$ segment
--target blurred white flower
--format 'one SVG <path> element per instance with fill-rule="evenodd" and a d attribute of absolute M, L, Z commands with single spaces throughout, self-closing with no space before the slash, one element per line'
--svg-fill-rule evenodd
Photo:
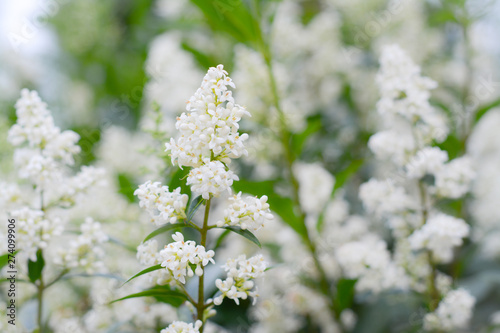
<path fill-rule="evenodd" d="M 475 298 L 470 293 L 463 289 L 458 289 L 449 292 L 439 304 L 436 310 L 432 313 L 427 314 L 424 318 L 424 328 L 429 331 L 439 331 L 454 332 L 468 328 L 469 322 L 472 317 L 472 313 L 475 302 Z"/>

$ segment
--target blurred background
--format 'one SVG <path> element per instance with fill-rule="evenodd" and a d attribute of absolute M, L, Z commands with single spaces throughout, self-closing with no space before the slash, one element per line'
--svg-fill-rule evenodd
<path fill-rule="evenodd" d="M 440 146 L 452 158 L 476 151 L 478 160 L 492 162 L 481 180 L 498 182 L 499 158 L 491 160 L 500 138 L 491 135 L 499 125 L 500 87 L 500 1 L 490 0 L 217 0 L 108 0 L 25 0 L 0 2 L 0 170 L 6 177 L 13 172 L 11 147 L 6 140 L 7 129 L 16 121 L 14 105 L 22 88 L 35 89 L 48 104 L 58 126 L 78 132 L 82 149 L 76 165 L 92 164 L 101 165 L 112 171 L 110 180 L 118 196 L 111 211 L 97 213 L 102 221 L 108 220 L 129 231 L 115 235 L 134 249 L 148 228 L 135 229 L 133 220 L 140 214 L 132 206 L 138 206 L 132 192 L 147 179 L 169 179 L 172 173 L 165 162 L 169 160 L 163 153 L 163 145 L 174 132 L 175 117 L 184 111 L 185 103 L 196 90 L 208 67 L 223 64 L 236 84 L 235 99 L 252 113 L 252 119 L 242 123 L 242 131 L 255 134 L 249 144 L 250 158 L 236 163 L 240 178 L 254 180 L 279 179 L 285 170 L 276 157 L 281 148 L 271 139 L 277 120 L 270 116 L 272 108 L 261 54 L 271 54 L 283 107 L 287 114 L 287 127 L 298 137 L 294 147 L 297 159 L 321 163 L 337 180 L 353 213 L 364 214 L 357 192 L 360 185 L 374 175 L 384 175 L 384 168 L 376 165 L 367 147 L 368 139 L 381 125 L 374 108 L 379 97 L 375 79 L 380 51 L 384 45 L 399 44 L 422 69 L 422 73 L 438 82 L 439 86 L 432 94 L 431 103 L 450 117 L 451 135 Z M 488 321 L 500 298 L 500 250 L 491 239 L 487 256 L 478 256 L 480 246 L 472 245 L 461 263 L 460 274 L 469 287 L 475 290 L 479 305 L 474 324 Z M 403 302 L 409 307 L 392 316 L 376 308 L 399 308 L 400 302 L 389 298 L 356 307 L 359 332 L 419 331 L 407 318 L 417 307 L 405 298 Z M 478 240 L 498 228 L 497 192 L 482 187 L 474 198 L 441 203 L 443 210 L 460 211 L 467 207 L 468 215 L 478 228 Z M 235 310 L 226 303 L 215 320 L 228 328 Z M 238 312 L 248 329 L 252 320 L 245 304 Z M 315 332 L 319 329 L 307 319 L 299 332 Z M 492 151 L 481 150 L 481 142 L 492 141 Z M 135 266 L 120 275 L 126 276 L 138 271 Z M 111 270 L 120 271 L 117 264 L 110 264 Z M 135 253 L 127 253 L 131 262 L 135 260 Z"/>

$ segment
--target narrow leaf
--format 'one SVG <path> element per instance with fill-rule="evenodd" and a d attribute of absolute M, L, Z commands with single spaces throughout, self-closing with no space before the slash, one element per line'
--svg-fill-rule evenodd
<path fill-rule="evenodd" d="M 45 263 L 43 256 L 42 250 L 40 249 L 39 248 L 36 254 L 37 260 L 35 261 L 28 260 L 28 276 L 31 282 L 35 283 L 34 282 L 40 279 Z"/>
<path fill-rule="evenodd" d="M 164 268 L 159 264 L 158 264 L 145 269 L 136 274 L 127 280 L 124 284 L 125 284 L 134 279 L 147 273 L 158 270 Z"/>
<path fill-rule="evenodd" d="M 9 255 L 12 257 L 16 255 L 19 251 L 15 251 L 13 254 L 7 253 L 4 255 L 0 256 L 0 269 L 4 267 L 8 263 Z"/>
<path fill-rule="evenodd" d="M 229 226 L 227 227 L 223 227 L 223 229 L 226 229 L 236 233 L 246 238 L 258 246 L 261 247 L 261 245 L 259 241 L 255 235 L 248 230 L 244 230 L 239 227 L 233 226 Z"/>
<path fill-rule="evenodd" d="M 167 224 L 155 230 L 148 235 L 143 241 L 144 242 L 156 236 L 171 230 L 179 228 L 190 227 L 192 228 L 192 226 L 182 223 L 176 223 L 174 224 Z"/>
<path fill-rule="evenodd" d="M 194 199 L 191 202 L 188 209 L 186 221 L 188 222 L 192 220 L 193 217 L 196 212 L 202 205 L 205 201 L 206 200 L 201 197 L 203 196 L 199 196 Z"/>
<path fill-rule="evenodd" d="M 120 301 L 133 298 L 146 297 L 153 297 L 165 303 L 171 304 L 175 307 L 179 306 L 187 300 L 187 296 L 182 293 L 178 291 L 171 290 L 170 288 L 163 286 L 158 286 L 147 290 L 129 295 L 112 301 L 110 304 Z"/>

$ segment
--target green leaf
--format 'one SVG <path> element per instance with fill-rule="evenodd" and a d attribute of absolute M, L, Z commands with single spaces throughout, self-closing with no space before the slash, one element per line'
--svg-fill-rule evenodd
<path fill-rule="evenodd" d="M 475 117 L 475 123 L 479 122 L 480 119 L 491 109 L 496 107 L 500 105 L 500 99 L 498 99 L 487 105 L 483 106 L 477 110 Z"/>
<path fill-rule="evenodd" d="M 116 238 L 109 236 L 108 235 L 109 242 L 118 245 L 131 252 L 136 253 L 137 251 L 137 249 L 133 247 L 126 244 L 120 240 Z"/>
<path fill-rule="evenodd" d="M 134 279 L 138 277 L 153 271 L 155 271 L 163 268 L 165 268 L 160 265 L 162 264 L 158 264 L 145 269 L 136 274 L 130 278 L 125 282 L 123 283 L 125 284 Z"/>
<path fill-rule="evenodd" d="M 363 164 L 364 160 L 363 159 L 359 159 L 357 160 L 353 160 L 343 171 L 339 172 L 335 175 L 335 183 L 334 188 L 332 193 L 332 197 L 333 195 L 337 189 L 341 188 L 350 178 L 350 177 L 356 173 Z"/>
<path fill-rule="evenodd" d="M 233 226 L 229 226 L 225 227 L 222 227 L 222 229 L 226 229 L 236 233 L 246 238 L 261 248 L 261 245 L 259 241 L 255 235 L 248 230 L 244 230 L 239 227 Z"/>
<path fill-rule="evenodd" d="M 7 253 L 4 255 L 0 256 L 0 269 L 4 267 L 8 263 L 9 255 L 11 256 L 15 256 L 19 251 L 15 251 L 13 254 Z"/>
<path fill-rule="evenodd" d="M 242 0 L 216 0 L 212 1 L 202 0 L 191 0 L 203 13 L 209 25 L 215 30 L 222 31 L 230 35 L 240 42 L 248 44 L 253 44 L 253 46 L 260 46 L 262 42 L 262 36 L 258 22 L 253 16 Z"/>
<path fill-rule="evenodd" d="M 214 250 L 217 250 L 221 245 L 224 239 L 230 234 L 230 230 L 225 230 L 219 237 L 216 242 L 214 248 Z"/>
<path fill-rule="evenodd" d="M 355 291 L 355 285 L 358 280 L 346 279 L 340 279 L 337 284 L 337 291 L 336 296 L 334 300 L 335 306 L 337 313 L 341 313 L 345 309 L 351 307 L 354 299 Z"/>
<path fill-rule="evenodd" d="M 172 290 L 167 286 L 155 286 L 153 288 L 126 296 L 112 301 L 110 304 L 120 301 L 133 298 L 146 297 L 153 297 L 159 301 L 165 303 L 169 304 L 175 307 L 178 307 L 184 303 L 187 299 L 186 295 L 178 291 Z"/>
<path fill-rule="evenodd" d="M 186 221 L 189 222 L 191 221 L 194 215 L 199 208 L 203 205 L 205 201 L 206 200 L 201 197 L 203 196 L 199 196 L 192 200 L 190 204 L 187 212 L 187 216 Z"/>
<path fill-rule="evenodd" d="M 320 129 L 321 129 L 322 125 L 321 117 L 312 117 L 307 120 L 308 123 L 306 129 L 302 133 L 296 134 L 292 136 L 292 145 L 294 151 L 299 157 L 301 153 L 307 140 L 311 135 L 315 133 Z"/>
<path fill-rule="evenodd" d="M 167 224 L 155 230 L 148 235 L 143 241 L 144 242 L 156 236 L 166 232 L 174 229 L 188 227 L 192 228 L 192 226 L 182 223 L 176 223 L 174 224 Z"/>
<path fill-rule="evenodd" d="M 119 173 L 117 177 L 118 178 L 119 188 L 118 192 L 123 195 L 127 198 L 130 203 L 134 202 L 135 198 L 134 193 L 137 187 L 131 180 L 127 175 Z"/>
<path fill-rule="evenodd" d="M 43 256 L 42 250 L 38 249 L 36 253 L 37 260 L 32 262 L 30 258 L 28 261 L 28 276 L 31 282 L 33 283 L 41 278 L 43 267 L 44 269 L 45 262 Z"/>
<path fill-rule="evenodd" d="M 182 169 L 179 168 L 172 174 L 171 179 L 168 185 L 168 186 L 171 191 L 175 189 L 180 187 L 181 189 L 181 193 L 187 194 L 190 198 L 191 196 L 191 191 L 190 186 L 187 186 L 185 181 L 183 181 L 187 176 L 190 171 L 190 168 L 184 167 L 186 168 Z"/>
<path fill-rule="evenodd" d="M 268 202 L 272 211 L 279 215 L 281 219 L 296 231 L 299 235 L 304 235 L 306 231 L 304 223 L 294 212 L 294 204 L 291 198 L 282 197 L 275 193 L 274 188 L 274 183 L 277 181 L 269 181 L 253 182 L 242 179 L 240 181 L 233 183 L 234 190 L 258 196 L 268 195 Z"/>
<path fill-rule="evenodd" d="M 437 145 L 439 148 L 447 152 L 449 157 L 449 159 L 453 159 L 461 155 L 463 144 L 460 139 L 456 136 L 452 134 L 449 134 L 445 141 Z"/>

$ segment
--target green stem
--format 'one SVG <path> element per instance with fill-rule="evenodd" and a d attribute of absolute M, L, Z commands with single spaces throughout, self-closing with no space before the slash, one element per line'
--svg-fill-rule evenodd
<path fill-rule="evenodd" d="M 43 283 L 43 282 L 42 278 L 39 279 L 40 283 L 37 288 L 38 288 L 37 297 L 38 308 L 37 309 L 37 323 L 39 330 L 40 333 L 43 333 L 44 330 L 42 325 L 42 321 L 43 301 L 43 295 L 45 287 Z"/>
<path fill-rule="evenodd" d="M 291 136 L 287 127 L 285 114 L 281 108 L 277 85 L 273 72 L 272 61 L 270 54 L 270 50 L 268 48 L 263 51 L 263 56 L 266 63 L 273 99 L 274 107 L 276 108 L 280 122 L 280 138 L 285 152 L 287 173 L 293 188 L 293 197 L 294 205 L 300 213 L 299 217 L 303 224 L 304 234 L 302 236 L 313 259 L 316 268 L 319 274 L 320 282 L 320 289 L 329 300 L 329 308 L 332 315 L 338 321 L 340 317 L 340 315 L 335 309 L 334 305 L 330 296 L 331 292 L 327 276 L 325 271 L 318 258 L 316 246 L 310 236 L 306 223 L 306 214 L 302 209 L 300 204 L 299 189 L 299 184 L 293 172 L 292 168 L 295 158 L 291 145 L 290 146 Z"/>
<path fill-rule="evenodd" d="M 438 291 L 436 283 L 437 273 L 436 265 L 433 259 L 432 252 L 427 250 L 427 258 L 431 271 L 429 278 L 429 307 L 430 311 L 434 311 L 437 307 L 440 299 L 439 291 Z M 422 213 L 422 226 L 425 225 L 428 219 L 428 210 L 427 193 L 425 185 L 422 181 L 418 181 L 418 186 L 420 197 Z"/>
<path fill-rule="evenodd" d="M 203 325 L 200 329 L 200 333 L 203 333 L 204 325 L 204 312 L 205 308 L 204 299 L 204 267 L 202 266 L 203 273 L 199 278 L 198 299 L 197 306 L 196 304 L 197 310 L 197 319 L 202 321 Z M 211 196 L 207 201 L 205 207 L 203 226 L 201 230 L 201 246 L 206 247 L 208 229 L 208 220 L 211 202 Z"/>

